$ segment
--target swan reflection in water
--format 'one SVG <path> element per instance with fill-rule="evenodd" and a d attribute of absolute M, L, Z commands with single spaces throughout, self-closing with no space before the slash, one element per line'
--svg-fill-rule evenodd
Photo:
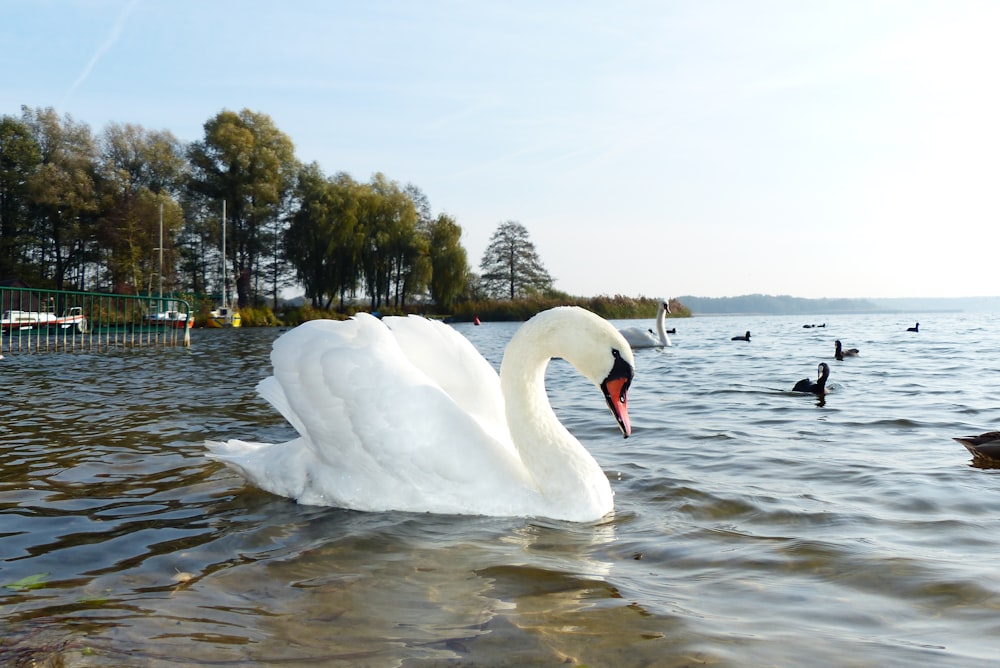
<path fill-rule="evenodd" d="M 504 639 L 525 643 L 525 626 L 530 626 L 529 636 L 568 654 L 586 647 L 591 656 L 607 643 L 608 651 L 620 651 L 622 634 L 654 633 L 662 623 L 658 618 L 641 619 L 610 581 L 616 567 L 629 568 L 636 562 L 620 559 L 617 527 L 614 520 L 583 524 L 550 520 L 396 513 L 359 513 L 332 511 L 319 516 L 308 532 L 323 539 L 295 541 L 302 549 L 279 560 L 253 562 L 217 573 L 216 587 L 241 593 L 262 583 L 292 583 L 295 593 L 294 614 L 262 616 L 255 623 L 273 646 L 321 647 L 316 638 L 329 638 L 331 620 L 338 629 L 337 651 L 341 655 L 358 654 L 354 661 L 378 665 L 380 658 L 397 656 L 402 642 L 428 660 L 455 659 L 456 648 L 461 656 L 497 656 Z M 594 627 L 592 638 L 564 631 L 569 627 Z M 373 545 L 380 555 L 372 559 Z M 534 648 L 523 647 L 530 657 Z"/>
<path fill-rule="evenodd" d="M 377 318 L 361 313 L 346 321 L 317 320 L 305 323 L 276 339 L 271 355 L 275 374 L 257 384 L 258 393 L 281 413 L 300 435 L 287 443 L 273 444 L 238 441 L 207 444 L 212 458 L 224 462 L 258 487 L 303 503 L 372 511 L 402 511 L 499 516 L 531 516 L 576 521 L 595 521 L 613 510 L 613 494 L 605 473 L 590 454 L 556 418 L 545 391 L 545 370 L 551 358 L 563 358 L 600 389 L 624 437 L 631 433 L 626 397 L 634 374 L 634 356 L 628 343 L 609 322 L 580 307 L 560 307 L 539 313 L 520 327 L 506 348 L 499 375 L 468 340 L 448 325 L 414 316 Z"/>

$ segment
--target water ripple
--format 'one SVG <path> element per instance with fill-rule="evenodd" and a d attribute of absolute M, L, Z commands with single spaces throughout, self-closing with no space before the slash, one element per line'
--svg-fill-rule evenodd
<path fill-rule="evenodd" d="M 549 393 L 558 415 L 602 463 L 616 493 L 616 512 L 596 524 L 354 511 L 300 506 L 253 489 L 228 470 L 204 458 L 204 439 L 285 440 L 293 431 L 252 389 L 269 372 L 268 349 L 278 330 L 196 331 L 191 349 L 7 356 L 0 365 L 6 390 L 0 437 L 0 663 L 66 665 L 553 665 L 565 663 L 599 665 L 992 665 L 1000 599 L 1000 581 L 992 565 L 1000 534 L 1000 471 L 974 468 L 966 451 L 950 438 L 1000 428 L 993 380 L 1000 368 L 997 317 L 928 314 L 918 336 L 901 336 L 909 316 L 828 317 L 825 330 L 803 330 L 794 318 L 700 318 L 678 321 L 673 348 L 641 351 L 630 401 L 634 435 L 623 440 L 598 391 L 557 360 L 548 371 Z M 497 365 L 516 324 L 457 325 Z M 789 391 L 797 379 L 813 375 L 819 360 L 832 364 L 831 391 L 825 402 Z M 861 349 L 861 356 L 840 363 L 831 359 L 835 337 Z M 737 345 L 728 336 L 753 330 L 754 342 Z"/>

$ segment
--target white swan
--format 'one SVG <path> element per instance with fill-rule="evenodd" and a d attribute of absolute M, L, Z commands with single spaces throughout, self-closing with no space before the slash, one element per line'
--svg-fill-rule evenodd
<path fill-rule="evenodd" d="M 650 330 L 639 327 L 622 328 L 621 333 L 633 349 L 642 348 L 672 346 L 672 342 L 666 332 L 665 325 L 666 315 L 670 312 L 668 300 L 662 300 L 658 306 L 656 318 L 656 336 Z"/>
<path fill-rule="evenodd" d="M 546 366 L 552 357 L 562 357 L 600 388 L 625 437 L 631 432 L 626 395 L 633 376 L 634 358 L 629 346 L 613 326 L 591 312 L 575 307 L 560 307 L 537 314 L 518 330 L 506 348 L 499 376 L 471 343 L 450 326 L 418 317 L 388 317 L 381 321 L 365 313 L 343 322 L 324 320 L 307 322 L 276 339 L 271 356 L 275 374 L 259 383 L 256 390 L 290 422 L 300 436 L 286 443 L 208 442 L 209 457 L 224 462 L 260 488 L 307 504 L 328 505 L 367 511 L 405 511 L 503 516 L 538 516 L 577 521 L 595 521 L 613 509 L 613 495 L 607 476 L 586 449 L 558 421 L 547 398 L 544 382 Z"/>

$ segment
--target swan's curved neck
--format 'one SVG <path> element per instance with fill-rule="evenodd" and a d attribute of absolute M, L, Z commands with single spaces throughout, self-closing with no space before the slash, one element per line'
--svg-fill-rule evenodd
<path fill-rule="evenodd" d="M 663 303 L 661 302 L 658 308 L 656 323 L 657 332 L 660 344 L 665 345 L 669 345 L 669 339 L 665 330 L 666 310 Z"/>
<path fill-rule="evenodd" d="M 610 504 L 611 492 L 605 475 L 588 451 L 568 432 L 555 415 L 545 390 L 545 374 L 550 358 L 561 357 L 573 364 L 572 343 L 567 350 L 565 344 L 573 338 L 572 332 L 566 340 L 560 340 L 560 333 L 564 336 L 566 327 L 551 319 L 540 319 L 536 316 L 520 328 L 508 345 L 501 365 L 500 380 L 511 437 L 524 465 L 541 493 L 554 502 L 569 499 L 575 504 L 591 503 Z"/>

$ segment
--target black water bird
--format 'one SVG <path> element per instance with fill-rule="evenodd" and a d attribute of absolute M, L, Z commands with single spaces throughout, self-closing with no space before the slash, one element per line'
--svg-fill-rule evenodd
<path fill-rule="evenodd" d="M 825 362 L 818 365 L 818 380 L 815 382 L 808 378 L 802 379 L 795 384 L 793 391 L 798 392 L 802 392 L 815 394 L 822 397 L 826 392 L 825 388 L 830 372 L 829 366 Z"/>
<path fill-rule="evenodd" d="M 730 339 L 733 341 L 750 341 L 750 331 L 748 330 L 745 335 L 739 336 L 735 336 Z"/>
<path fill-rule="evenodd" d="M 859 354 L 859 349 L 855 348 L 843 350 L 841 340 L 835 340 L 835 360 L 842 361 L 845 357 L 858 356 Z"/>
<path fill-rule="evenodd" d="M 919 323 L 918 321 L 915 325 L 915 326 L 907 328 L 906 332 L 918 332 L 919 330 Z"/>
<path fill-rule="evenodd" d="M 1000 466 L 1000 432 L 995 431 L 981 434 L 977 436 L 956 437 L 953 439 L 966 447 L 973 456 L 974 462 L 982 464 L 985 463 Z"/>

